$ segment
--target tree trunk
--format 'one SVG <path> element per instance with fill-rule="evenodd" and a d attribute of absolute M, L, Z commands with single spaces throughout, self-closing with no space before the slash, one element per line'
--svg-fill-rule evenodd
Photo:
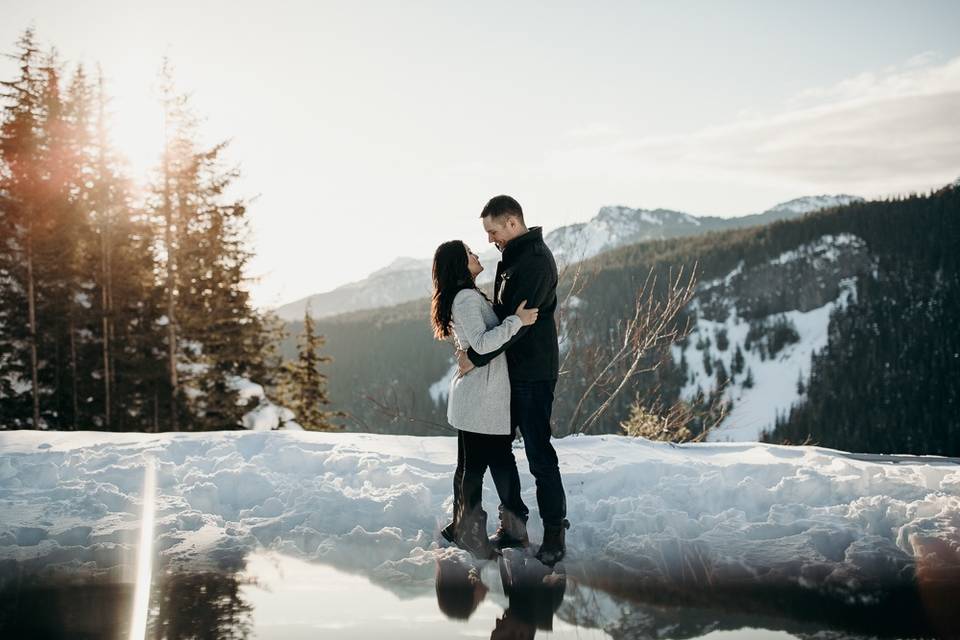
<path fill-rule="evenodd" d="M 112 427 L 111 416 L 112 403 L 111 394 L 110 331 L 110 293 L 109 289 L 110 281 L 109 273 L 110 269 L 108 256 L 109 246 L 106 236 L 106 221 L 101 226 L 101 294 L 103 347 L 102 351 L 104 386 L 104 406 L 105 428 L 110 431 Z"/>
<path fill-rule="evenodd" d="M 71 378 L 72 415 L 71 426 L 71 430 L 77 430 L 79 417 L 78 387 L 77 376 L 78 378 L 77 357 L 76 341 L 75 332 L 75 322 L 73 308 L 74 301 L 70 300 L 69 329 L 70 356 Z"/>
<path fill-rule="evenodd" d="M 40 413 L 39 398 L 37 333 L 34 272 L 33 272 L 32 226 L 28 221 L 26 240 L 27 280 L 28 316 L 30 340 L 31 374 L 33 405 L 33 428 L 38 430 L 40 422 Z"/>
<path fill-rule="evenodd" d="M 170 194 L 170 177 L 168 151 L 164 156 L 163 166 L 164 184 L 165 243 L 167 251 L 167 271 L 166 276 L 167 304 L 168 363 L 170 391 L 170 428 L 174 431 L 179 431 L 179 425 L 177 413 L 178 379 L 176 364 L 176 344 L 177 340 L 176 325 L 175 274 L 176 267 L 175 252 L 173 245 L 173 210 Z"/>

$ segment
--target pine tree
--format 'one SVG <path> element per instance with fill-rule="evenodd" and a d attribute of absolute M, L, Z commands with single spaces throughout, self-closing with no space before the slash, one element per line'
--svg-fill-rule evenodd
<path fill-rule="evenodd" d="M 725 365 L 722 359 L 717 359 L 715 365 L 716 371 L 717 389 L 722 389 L 729 383 L 729 376 Z"/>
<path fill-rule="evenodd" d="M 155 279 L 155 273 L 162 271 L 156 260 L 157 246 L 156 229 L 149 214 L 133 205 L 129 182 L 120 169 L 120 163 L 109 141 L 108 94 L 102 71 L 98 70 L 94 132 L 88 161 L 91 180 L 86 194 L 91 225 L 96 237 L 91 243 L 89 271 L 99 295 L 95 296 L 97 319 L 90 328 L 99 336 L 96 364 L 90 365 L 97 373 L 100 390 L 90 392 L 101 408 L 95 422 L 110 430 L 158 430 L 166 421 L 166 404 L 161 401 L 168 396 L 165 360 L 160 354 L 166 351 L 160 319 L 163 314 L 163 289 Z"/>
<path fill-rule="evenodd" d="M 293 410 L 299 423 L 307 430 L 331 431 L 343 428 L 332 425 L 330 419 L 341 414 L 324 409 L 330 404 L 327 389 L 327 376 L 319 371 L 319 365 L 333 362 L 330 356 L 321 356 L 320 351 L 325 343 L 324 337 L 316 333 L 314 321 L 308 308 L 305 312 L 303 330 L 298 342 L 298 359 L 294 362 L 286 362 L 284 368 L 284 392 L 282 396 L 283 402 Z"/>
<path fill-rule="evenodd" d="M 743 387 L 747 389 L 753 388 L 754 384 L 754 378 L 751 370 L 748 366 L 747 370 L 746 377 L 743 382 Z"/>
<path fill-rule="evenodd" d="M 163 227 L 162 265 L 164 277 L 166 312 L 168 395 L 168 422 L 170 430 L 179 431 L 180 396 L 181 392 L 178 376 L 178 289 L 177 285 L 180 248 L 178 238 L 184 231 L 184 225 L 174 200 L 176 176 L 186 155 L 184 148 L 187 143 L 178 135 L 183 129 L 177 126 L 182 122 L 184 98 L 175 94 L 170 66 L 165 59 L 161 71 L 161 86 L 164 121 L 165 143 L 162 157 L 159 213 Z"/>
<path fill-rule="evenodd" d="M 35 429 L 41 427 L 39 354 L 38 346 L 36 253 L 39 235 L 43 231 L 45 210 L 40 206 L 42 191 L 42 104 L 44 80 L 40 71 L 39 54 L 33 30 L 28 28 L 17 42 L 19 52 L 11 57 L 17 61 L 20 74 L 16 80 L 0 82 L 4 89 L 3 98 L 7 101 L 0 130 L 0 152 L 6 170 L 1 174 L 4 199 L 4 253 L 10 251 L 10 258 L 5 266 L 6 293 L 14 299 L 22 297 L 24 314 L 9 312 L 4 330 L 13 338 L 7 344 L 9 365 L 8 376 L 17 376 L 19 370 L 28 373 L 30 398 L 29 423 Z M 15 393 L 25 387 L 20 377 L 11 390 Z M 19 364 L 27 360 L 29 365 Z"/>
<path fill-rule="evenodd" d="M 732 361 L 731 368 L 733 375 L 738 375 L 742 373 L 745 365 L 745 360 L 739 344 L 737 344 Z"/>
<path fill-rule="evenodd" d="M 226 142 L 202 149 L 194 117 L 185 97 L 176 94 L 169 65 L 165 63 L 162 72 L 168 136 L 152 210 L 163 229 L 161 259 L 166 307 L 167 355 L 170 429 L 181 429 L 180 416 L 189 416 L 191 429 L 236 428 L 246 408 L 237 406 L 238 394 L 232 381 L 238 378 L 252 379 L 270 387 L 270 339 L 267 320 L 251 305 L 245 269 L 251 255 L 246 246 L 248 208 L 244 199 L 228 197 L 227 192 L 239 174 L 235 169 L 225 168 L 223 158 Z"/>

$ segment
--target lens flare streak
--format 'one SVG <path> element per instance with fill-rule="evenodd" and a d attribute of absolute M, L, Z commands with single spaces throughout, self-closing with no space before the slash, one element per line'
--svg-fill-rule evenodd
<path fill-rule="evenodd" d="M 131 624 L 129 636 L 129 640 L 144 640 L 146 631 L 152 571 L 154 519 L 155 513 L 155 463 L 151 457 L 146 463 L 143 496 L 143 507 L 140 539 L 138 549 L 136 579 Z"/>

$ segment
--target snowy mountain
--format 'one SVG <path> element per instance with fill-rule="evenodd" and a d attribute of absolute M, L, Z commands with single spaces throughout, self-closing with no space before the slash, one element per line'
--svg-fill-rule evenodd
<path fill-rule="evenodd" d="M 703 225 L 699 219 L 686 213 L 662 209 L 651 210 L 630 208 L 621 206 L 608 206 L 600 209 L 599 213 L 587 223 L 569 225 L 548 233 L 545 240 L 559 262 L 573 262 L 589 258 L 611 249 L 633 243 L 697 233 Z"/>
<path fill-rule="evenodd" d="M 761 213 L 737 218 L 697 217 L 686 213 L 664 209 L 634 209 L 622 206 L 605 206 L 588 222 L 564 226 L 546 233 L 545 240 L 561 264 L 590 258 L 610 249 L 648 240 L 687 236 L 725 229 L 757 225 L 798 216 L 815 211 L 862 201 L 859 197 L 846 195 L 801 197 L 781 204 Z M 313 316 L 318 318 L 347 312 L 393 305 L 429 296 L 431 289 L 431 259 L 404 258 L 398 259 L 364 279 L 278 307 L 275 311 L 282 320 L 301 321 L 308 304 Z M 492 247 L 479 256 L 486 272 L 478 279 L 482 284 L 492 279 L 500 253 Z"/>
<path fill-rule="evenodd" d="M 484 637 L 513 602 L 505 595 L 497 562 L 476 564 L 462 551 L 440 545 L 438 531 L 452 514 L 451 484 L 456 458 L 456 439 L 298 432 L 129 433 L 0 431 L 0 600 L 3 637 L 95 637 L 72 628 L 37 634 L 49 622 L 35 612 L 50 611 L 53 625 L 93 620 L 81 610 L 111 606 L 105 586 L 122 582 L 117 616 L 101 613 L 101 619 L 129 620 L 134 583 L 156 594 L 139 602 L 150 625 L 173 624 L 178 608 L 196 608 L 181 621 L 189 636 L 225 637 L 236 621 L 215 615 L 244 604 L 253 632 L 234 637 L 349 637 L 384 637 L 353 630 L 382 611 L 365 603 L 381 602 L 377 589 L 411 599 L 434 598 L 413 633 L 391 634 L 395 638 Z M 571 525 L 564 568 L 570 582 L 555 615 L 560 638 L 589 637 L 569 627 L 600 629 L 613 638 L 694 638 L 723 629 L 755 628 L 750 637 L 956 637 L 955 587 L 960 576 L 960 467 L 955 459 L 905 456 L 858 456 L 825 448 L 719 444 L 672 445 L 618 436 L 585 436 L 556 440 Z M 474 567 L 487 588 L 486 609 L 474 617 L 486 630 L 433 632 L 444 620 L 437 609 L 435 580 L 438 564 L 450 560 Z M 522 447 L 516 450 L 524 501 L 531 506 L 530 531 L 534 545 L 542 538 L 533 482 Z M 277 604 L 255 590 L 262 578 L 288 601 Z M 496 493 L 488 476 L 484 489 L 485 510 L 496 514 Z M 197 631 L 210 620 L 224 624 L 218 634 Z M 38 608 L 28 607 L 30 588 L 39 586 Z M 283 626 L 266 633 L 270 609 Z M 76 608 L 79 616 L 59 615 L 54 606 Z M 404 611 L 394 605 L 392 626 L 401 625 Z M 789 629 L 798 635 L 759 633 L 757 629 Z M 516 565 L 523 557 L 510 553 L 504 561 Z M 286 583 L 276 569 L 290 568 Z"/>
<path fill-rule="evenodd" d="M 342 312 L 390 306 L 428 295 L 431 287 L 431 260 L 402 257 L 396 259 L 389 265 L 371 274 L 362 280 L 346 284 L 327 292 L 313 295 L 279 307 L 276 311 L 281 319 L 289 321 L 302 320 L 306 309 L 309 305 L 312 316 L 318 318 Z"/>

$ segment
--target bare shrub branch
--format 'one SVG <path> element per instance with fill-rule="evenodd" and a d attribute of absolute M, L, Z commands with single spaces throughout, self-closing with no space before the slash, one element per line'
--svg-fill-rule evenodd
<path fill-rule="evenodd" d="M 591 429 L 606 412 L 634 375 L 655 369 L 657 365 L 643 370 L 640 365 L 644 357 L 654 350 L 671 344 L 685 336 L 689 330 L 689 323 L 681 329 L 675 324 L 681 312 L 694 296 L 696 288 L 695 266 L 685 278 L 682 266 L 674 279 L 670 274 L 665 298 L 661 299 L 656 295 L 656 275 L 652 267 L 636 295 L 633 317 L 623 323 L 618 348 L 601 367 L 579 399 L 568 423 L 567 432 L 583 433 Z M 595 390 L 603 390 L 606 394 L 604 401 L 578 424 L 584 405 Z"/>

